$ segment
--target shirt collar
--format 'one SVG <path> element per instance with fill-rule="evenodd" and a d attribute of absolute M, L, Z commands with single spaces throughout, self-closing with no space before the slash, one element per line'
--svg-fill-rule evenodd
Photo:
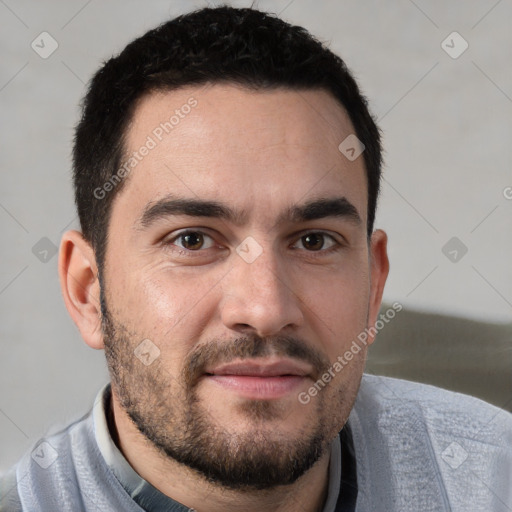
<path fill-rule="evenodd" d="M 187 512 L 191 510 L 162 493 L 145 480 L 133 469 L 115 444 L 110 433 L 107 418 L 107 414 L 110 409 L 111 393 L 111 387 L 109 382 L 98 393 L 93 409 L 94 430 L 97 444 L 103 457 L 114 474 L 126 491 L 138 505 L 148 512 L 166 510 L 172 512 Z M 332 441 L 329 468 L 329 478 L 327 498 L 322 512 L 334 512 L 339 495 L 341 475 L 341 447 L 339 435 Z"/>
<path fill-rule="evenodd" d="M 101 453 L 115 476 L 134 501 L 142 508 L 148 512 L 158 511 L 183 512 L 189 512 L 188 508 L 162 493 L 139 475 L 131 466 L 113 441 L 109 429 L 107 417 L 110 409 L 111 395 L 111 387 L 108 383 L 99 393 L 93 409 L 93 414 L 96 440 Z"/>

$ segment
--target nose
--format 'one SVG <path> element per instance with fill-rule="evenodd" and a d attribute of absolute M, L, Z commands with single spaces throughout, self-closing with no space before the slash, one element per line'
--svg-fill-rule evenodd
<path fill-rule="evenodd" d="M 300 327 L 303 323 L 302 303 L 297 290 L 294 290 L 284 262 L 269 248 L 264 250 L 254 261 L 247 260 L 238 255 L 234 255 L 234 265 L 232 269 L 223 281 L 223 298 L 221 304 L 221 317 L 224 324 L 229 329 L 246 334 L 255 334 L 261 337 L 266 337 L 279 334 L 284 330 Z"/>

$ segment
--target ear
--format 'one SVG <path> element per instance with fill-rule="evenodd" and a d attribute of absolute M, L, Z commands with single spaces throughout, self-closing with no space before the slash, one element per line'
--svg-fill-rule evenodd
<path fill-rule="evenodd" d="M 77 326 L 85 342 L 91 347 L 97 349 L 103 349 L 103 335 L 101 325 L 100 287 L 96 262 L 94 251 L 90 243 L 86 241 L 80 232 L 72 230 L 65 233 L 62 237 L 59 254 L 59 277 L 65 304 L 70 315 Z"/>
<path fill-rule="evenodd" d="M 385 232 L 381 230 L 377 230 L 372 233 L 370 244 L 370 299 L 369 303 L 368 328 L 373 327 L 377 320 L 377 316 L 380 310 L 384 288 L 389 271 L 389 262 L 387 252 L 387 236 Z M 373 343 L 376 335 L 371 333 L 375 331 L 372 329 L 368 337 L 368 343 Z"/>

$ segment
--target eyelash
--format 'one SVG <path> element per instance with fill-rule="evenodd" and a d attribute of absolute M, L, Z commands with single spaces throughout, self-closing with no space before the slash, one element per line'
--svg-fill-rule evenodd
<path fill-rule="evenodd" d="M 174 245 L 175 241 L 189 234 L 200 234 L 213 240 L 213 237 L 204 231 L 197 229 L 188 229 L 178 233 L 170 239 L 164 241 L 164 246 L 173 248 L 171 250 L 179 256 L 196 257 L 204 256 L 204 252 L 212 248 L 193 250 L 187 249 Z M 320 231 L 310 230 L 312 231 L 303 232 L 296 238 L 296 242 L 308 235 L 321 235 L 325 238 L 330 239 L 334 244 L 333 246 L 327 249 L 321 249 L 317 251 L 309 251 L 305 249 L 303 250 L 308 253 L 308 257 L 318 257 L 338 251 L 344 248 L 346 245 L 339 241 L 332 235 L 324 231 Z"/>

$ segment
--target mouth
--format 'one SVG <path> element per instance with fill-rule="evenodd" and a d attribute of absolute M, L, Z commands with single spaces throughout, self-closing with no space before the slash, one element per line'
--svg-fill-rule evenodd
<path fill-rule="evenodd" d="M 207 381 L 222 388 L 226 391 L 230 391 L 238 395 L 248 399 L 268 400 L 281 398 L 295 391 L 303 385 L 306 379 L 310 378 L 312 368 L 305 363 L 290 359 L 255 359 L 231 362 L 209 369 L 205 372 L 204 377 Z"/>

